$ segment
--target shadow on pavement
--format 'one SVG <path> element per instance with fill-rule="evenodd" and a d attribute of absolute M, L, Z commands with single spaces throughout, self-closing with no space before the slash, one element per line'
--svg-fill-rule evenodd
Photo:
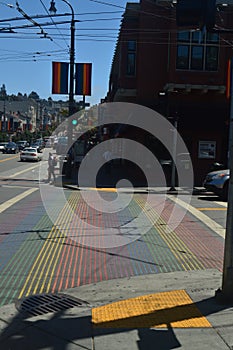
<path fill-rule="evenodd" d="M 138 330 L 138 335 L 140 340 L 137 342 L 138 348 L 140 350 L 154 350 L 155 348 L 155 344 L 159 344 L 159 350 L 166 350 L 175 349 L 181 347 L 180 343 L 177 339 L 173 330 L 171 326 L 170 327 L 169 325 L 167 330 L 143 329 L 143 328 Z"/>
<path fill-rule="evenodd" d="M 150 350 L 154 349 L 155 343 L 159 350 L 167 350 L 182 347 L 177 339 L 172 326 L 173 322 L 190 319 L 198 316 L 197 312 L 188 304 L 159 310 L 131 318 L 133 325 L 139 318 L 141 326 L 145 324 L 145 327 L 125 327 L 125 323 L 129 324 L 129 318 L 93 325 L 90 314 L 90 310 L 85 309 L 84 312 L 88 312 L 88 315 L 83 313 L 83 309 L 80 310 L 76 309 L 68 312 L 63 310 L 54 313 L 40 316 L 43 319 L 28 319 L 20 312 L 16 314 L 13 318 L 6 321 L 6 326 L 2 331 L 0 338 L 0 346 L 1 350 L 7 350 L 11 349 L 16 350 L 33 350 L 45 348 L 59 350 L 67 349 L 68 343 L 74 343 L 84 349 L 92 349 L 91 345 L 93 341 L 99 337 L 109 335 L 115 335 L 134 330 L 138 331 L 139 340 L 134 338 L 139 350 Z M 211 315 L 226 309 L 232 306 L 217 304 L 215 297 L 211 297 L 194 303 L 200 312 L 199 317 Z M 152 313 L 158 321 L 157 326 L 162 323 L 158 320 L 162 320 L 167 325 L 167 329 L 151 329 L 151 327 L 156 327 L 154 320 L 150 322 Z M 3 323 L 4 313 L 0 319 Z M 80 312 L 80 316 L 76 315 Z"/>

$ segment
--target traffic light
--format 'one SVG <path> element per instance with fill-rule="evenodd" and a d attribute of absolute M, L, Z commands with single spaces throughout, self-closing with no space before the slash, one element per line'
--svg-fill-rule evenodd
<path fill-rule="evenodd" d="M 75 126 L 78 124 L 78 123 L 77 119 L 72 119 L 72 125 Z"/>
<path fill-rule="evenodd" d="M 177 0 L 176 13 L 176 20 L 177 26 L 186 27 L 190 27 L 202 29 L 204 26 L 207 29 L 211 29 L 215 26 L 216 8 L 216 0 Z"/>

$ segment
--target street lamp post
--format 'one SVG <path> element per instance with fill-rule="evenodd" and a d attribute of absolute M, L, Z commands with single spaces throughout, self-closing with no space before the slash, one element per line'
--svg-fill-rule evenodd
<path fill-rule="evenodd" d="M 176 155 L 177 139 L 177 135 L 178 119 L 177 114 L 174 118 L 174 122 L 173 137 L 172 157 L 172 161 L 171 178 L 171 186 L 169 190 L 170 191 L 176 191 L 175 185 L 176 181 Z"/>
<path fill-rule="evenodd" d="M 159 102 L 160 112 L 165 115 L 166 119 L 172 119 L 173 121 L 173 125 L 172 134 L 173 132 L 172 139 L 172 153 L 171 174 L 171 186 L 169 190 L 167 191 L 173 192 L 171 191 L 176 191 L 175 184 L 176 186 L 176 161 L 177 155 L 176 157 L 177 149 L 177 137 L 178 117 L 177 112 L 175 112 L 173 117 L 169 117 L 170 111 L 170 109 L 169 92 L 168 92 L 163 91 L 159 92 Z"/>
<path fill-rule="evenodd" d="M 74 12 L 73 8 L 70 3 L 66 0 L 60 0 L 64 2 L 70 7 L 71 11 L 71 16 L 70 31 L 70 67 L 69 88 L 69 118 L 75 112 L 74 105 L 74 75 L 75 55 L 75 25 Z M 69 146 L 71 146 L 73 141 L 73 131 L 72 124 L 70 118 L 68 120 L 68 142 Z M 51 0 L 50 7 L 49 11 L 51 12 L 49 13 L 56 13 L 55 1 Z"/>

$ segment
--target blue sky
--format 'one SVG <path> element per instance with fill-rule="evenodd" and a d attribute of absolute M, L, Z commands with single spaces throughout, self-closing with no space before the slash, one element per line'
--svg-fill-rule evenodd
<path fill-rule="evenodd" d="M 0 1 L 0 28 L 7 28 L 0 32 L 0 87 L 4 83 L 8 94 L 29 93 L 35 90 L 41 98 L 52 97 L 53 100 L 68 99 L 67 95 L 51 95 L 52 81 L 52 61 L 69 62 L 70 28 L 70 23 L 55 25 L 50 18 L 34 19 L 41 26 L 30 28 L 15 28 L 13 33 L 8 32 L 10 27 L 21 26 L 33 24 L 28 20 L 24 19 L 15 21 L 11 18 L 23 18 L 22 14 L 17 10 L 16 1 Z M 126 0 L 69 0 L 74 10 L 76 20 L 81 20 L 75 26 L 75 63 L 92 63 L 92 96 L 86 96 L 86 101 L 92 105 L 100 102 L 101 98 L 105 97 L 108 87 L 108 79 L 122 15 L 127 2 Z M 50 6 L 50 0 L 18 0 L 19 7 L 30 17 L 37 15 L 48 15 L 48 10 Z M 69 6 L 61 0 L 55 0 L 57 14 L 71 13 Z M 62 17 L 53 18 L 53 22 L 70 21 L 71 17 L 69 15 Z M 50 38 L 42 38 L 40 34 L 42 28 Z M 82 96 L 75 96 L 76 101 L 82 100 Z M 11 8 L 3 4 L 12 4 L 15 8 Z M 52 25 L 43 25 L 46 23 L 52 23 Z"/>

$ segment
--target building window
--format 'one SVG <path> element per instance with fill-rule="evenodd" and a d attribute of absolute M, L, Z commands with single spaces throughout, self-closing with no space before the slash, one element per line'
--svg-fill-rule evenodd
<path fill-rule="evenodd" d="M 183 70 L 213 71 L 217 71 L 218 69 L 219 41 L 219 35 L 216 33 L 208 33 L 202 34 L 198 31 L 192 32 L 185 32 L 179 32 L 177 35 L 177 51 L 176 68 Z"/>
<path fill-rule="evenodd" d="M 130 76 L 134 76 L 136 73 L 136 41 L 130 40 L 132 41 L 128 41 L 127 46 L 127 75 Z"/>
<path fill-rule="evenodd" d="M 191 47 L 191 69 L 194 70 L 202 70 L 203 68 L 203 46 L 196 46 L 196 45 Z"/>

